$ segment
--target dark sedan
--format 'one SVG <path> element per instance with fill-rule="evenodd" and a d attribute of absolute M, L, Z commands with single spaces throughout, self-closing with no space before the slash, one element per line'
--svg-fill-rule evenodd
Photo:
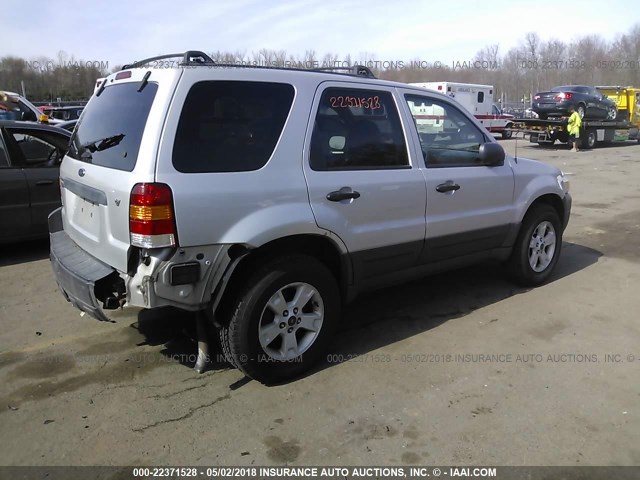
<path fill-rule="evenodd" d="M 0 121 L 0 226 L 0 244 L 48 236 L 47 215 L 60 205 L 59 166 L 67 150 L 71 133 L 53 126 L 19 121 Z"/>
<path fill-rule="evenodd" d="M 580 116 L 587 119 L 602 119 L 615 120 L 617 115 L 617 108 L 614 102 L 605 97 L 596 87 L 573 85 L 571 86 L 561 86 L 552 88 L 551 91 L 541 92 L 534 95 L 532 105 L 532 110 L 542 119 L 549 117 L 569 116 L 569 107 L 573 106 Z"/>

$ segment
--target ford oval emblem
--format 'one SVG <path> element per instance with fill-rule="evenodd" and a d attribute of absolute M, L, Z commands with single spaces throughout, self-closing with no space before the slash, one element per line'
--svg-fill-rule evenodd
<path fill-rule="evenodd" d="M 84 168 L 80 168 L 78 172 L 78 174 L 80 177 L 84 177 L 85 175 L 85 170 Z"/>

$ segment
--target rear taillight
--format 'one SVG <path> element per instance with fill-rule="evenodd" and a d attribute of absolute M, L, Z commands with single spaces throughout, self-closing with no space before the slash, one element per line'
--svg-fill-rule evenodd
<path fill-rule="evenodd" d="M 572 98 L 573 94 L 568 92 L 561 92 L 563 93 L 559 93 L 555 98 L 558 100 L 567 100 Z"/>
<path fill-rule="evenodd" d="M 144 248 L 153 248 L 173 246 L 177 245 L 177 239 L 172 194 L 170 187 L 166 184 L 154 183 L 138 183 L 133 188 L 130 196 L 129 219 L 131 245 Z"/>
<path fill-rule="evenodd" d="M 539 100 L 540 98 L 540 96 L 539 95 L 535 95 L 534 98 L 534 100 Z"/>

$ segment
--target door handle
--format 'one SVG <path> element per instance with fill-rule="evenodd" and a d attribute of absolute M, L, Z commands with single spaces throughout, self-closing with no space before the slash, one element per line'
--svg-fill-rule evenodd
<path fill-rule="evenodd" d="M 36 186 L 42 186 L 51 185 L 54 183 L 53 180 L 40 180 L 35 183 Z"/>
<path fill-rule="evenodd" d="M 354 190 L 350 187 L 342 187 L 340 190 L 331 192 L 325 197 L 330 201 L 335 202 L 348 199 L 356 199 L 360 197 L 360 193 Z"/>
<path fill-rule="evenodd" d="M 437 191 L 443 193 L 459 190 L 461 186 L 457 184 L 450 180 L 438 185 L 436 188 Z"/>

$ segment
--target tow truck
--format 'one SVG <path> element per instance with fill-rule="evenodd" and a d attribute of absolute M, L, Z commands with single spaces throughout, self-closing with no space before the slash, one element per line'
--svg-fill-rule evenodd
<path fill-rule="evenodd" d="M 597 89 L 610 99 L 615 102 L 618 108 L 618 113 L 615 120 L 583 120 L 580 132 L 580 137 L 581 148 L 586 149 L 594 148 L 598 143 L 610 143 L 616 141 L 636 140 L 640 144 L 640 88 L 617 86 L 598 86 Z M 521 134 L 525 137 L 529 135 L 529 141 L 541 145 L 550 145 L 558 141 L 564 143 L 569 142 L 569 135 L 567 129 L 567 118 L 561 119 L 518 119 L 514 121 L 510 129 L 512 133 Z"/>
<path fill-rule="evenodd" d="M 631 133 L 634 127 L 628 121 L 583 120 L 579 136 L 581 149 L 590 149 L 595 147 L 597 143 L 610 143 L 616 141 L 632 140 L 637 139 L 637 126 L 635 130 L 635 137 Z M 529 136 L 529 141 L 541 145 L 551 145 L 558 141 L 565 144 L 570 140 L 567 128 L 567 118 L 560 119 L 521 119 L 514 121 L 510 130 L 515 134 L 523 134 L 524 137 Z"/>
<path fill-rule="evenodd" d="M 580 138 L 581 148 L 586 149 L 593 148 L 599 143 L 610 143 L 615 141 L 636 140 L 640 144 L 640 88 L 616 86 L 599 86 L 598 89 L 618 106 L 618 114 L 615 120 L 582 120 L 582 126 L 580 130 Z M 564 143 L 569 142 L 569 134 L 567 130 L 567 118 L 542 120 L 531 118 L 522 118 L 514 121 L 510 129 L 513 134 L 521 133 L 524 137 L 529 136 L 529 141 L 541 145 L 551 145 L 557 141 Z"/>

